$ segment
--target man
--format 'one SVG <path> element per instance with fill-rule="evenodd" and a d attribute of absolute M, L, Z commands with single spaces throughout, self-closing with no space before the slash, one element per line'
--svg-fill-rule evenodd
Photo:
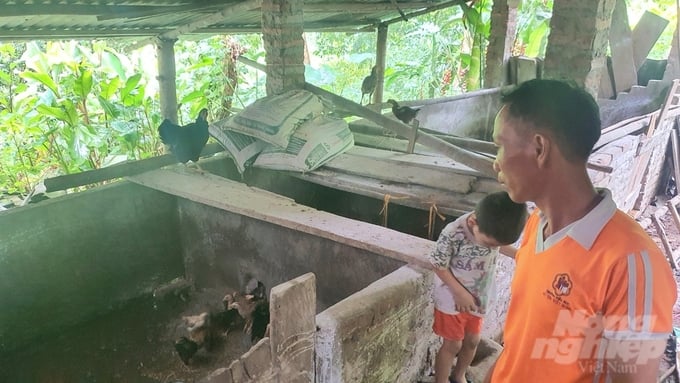
<path fill-rule="evenodd" d="M 533 80 L 524 83 L 503 98 L 503 105 L 496 118 L 493 136 L 499 152 L 493 166 L 514 202 L 533 201 L 537 207 L 526 224 L 521 245 L 515 254 L 516 269 L 511 288 L 512 293 L 504 333 L 504 350 L 487 378 L 491 383 L 549 382 L 655 382 L 666 340 L 672 328 L 672 308 L 676 299 L 676 286 L 668 263 L 656 245 L 634 220 L 616 208 L 609 191 L 594 189 L 586 170 L 586 161 L 601 131 L 597 104 L 588 93 L 556 80 Z"/>

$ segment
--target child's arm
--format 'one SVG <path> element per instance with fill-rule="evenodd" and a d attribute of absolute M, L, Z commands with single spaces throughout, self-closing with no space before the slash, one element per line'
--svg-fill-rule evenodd
<path fill-rule="evenodd" d="M 449 288 L 453 294 L 456 306 L 456 310 L 460 312 L 469 312 L 478 310 L 478 306 L 475 298 L 458 280 L 449 269 L 444 269 L 434 268 L 434 271 L 437 275 Z"/>
<path fill-rule="evenodd" d="M 514 259 L 516 254 L 517 250 L 514 246 L 510 245 L 500 246 L 500 253 L 504 255 Z"/>

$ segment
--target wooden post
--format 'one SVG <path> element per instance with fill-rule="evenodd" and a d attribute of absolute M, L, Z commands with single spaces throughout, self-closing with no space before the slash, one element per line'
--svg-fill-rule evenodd
<path fill-rule="evenodd" d="M 553 14 L 550 24 L 550 33 L 546 50 L 543 73 L 545 78 L 560 79 L 568 79 L 583 87 L 597 98 L 602 71 L 606 66 L 606 55 L 611 17 L 616 0 L 555 0 L 553 4 Z"/>
<path fill-rule="evenodd" d="M 384 74 L 386 63 L 387 43 L 388 25 L 384 24 L 380 24 L 378 28 L 376 48 L 376 55 L 377 79 L 375 91 L 373 95 L 373 104 L 378 105 L 382 104 L 383 100 Z"/>
<path fill-rule="evenodd" d="M 415 145 L 417 140 L 419 128 L 419 121 L 416 119 L 414 119 L 412 125 L 413 129 L 412 134 L 409 138 L 409 140 L 407 148 L 407 153 L 411 154 L 414 153 Z"/>
<path fill-rule="evenodd" d="M 303 15 L 303 0 L 262 0 L 262 25 L 263 41 L 266 54 L 267 67 L 266 90 L 268 96 L 280 94 L 293 89 L 300 89 L 304 87 L 305 80 L 304 73 L 305 69 L 304 64 Z"/>
<path fill-rule="evenodd" d="M 174 43 L 178 40 L 174 39 L 158 39 L 156 47 L 157 48 L 158 68 L 158 76 L 160 99 L 161 116 L 177 123 L 177 111 L 178 107 L 177 103 L 176 86 L 176 69 L 175 64 Z"/>
<path fill-rule="evenodd" d="M 517 16 L 519 0 L 498 0 L 493 2 L 491 17 L 491 29 L 488 48 L 487 49 L 486 60 L 487 64 L 485 77 L 483 86 L 486 88 L 501 86 L 507 84 L 508 60 L 511 55 L 511 51 L 514 43 L 517 26 Z"/>

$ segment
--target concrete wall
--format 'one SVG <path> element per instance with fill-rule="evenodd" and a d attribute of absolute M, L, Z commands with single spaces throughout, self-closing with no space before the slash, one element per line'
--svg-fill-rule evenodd
<path fill-rule="evenodd" d="M 405 266 L 390 274 L 374 282 L 366 288 L 334 305 L 318 315 L 316 321 L 318 329 L 316 341 L 316 368 L 317 382 L 415 382 L 425 367 L 428 349 L 437 340 L 431 331 L 433 306 L 431 298 L 432 273 Z"/>
<path fill-rule="evenodd" d="M 493 129 L 493 123 L 497 112 L 500 108 L 500 90 L 495 92 L 487 89 L 480 92 L 472 92 L 456 99 L 455 97 L 448 101 L 443 100 L 441 102 L 423 105 L 417 117 L 420 123 L 419 127 L 443 133 L 475 138 L 490 141 Z M 412 101 L 409 105 L 416 105 Z"/>
<path fill-rule="evenodd" d="M 36 337 L 50 333 L 63 327 L 81 322 L 152 289 L 156 285 L 170 280 L 183 274 L 179 238 L 176 234 L 178 226 L 175 198 L 171 196 L 129 183 L 117 184 L 63 197 L 0 213 L 0 352 L 8 351 L 25 343 Z"/>
<path fill-rule="evenodd" d="M 179 199 L 180 222 L 182 228 L 180 232 L 188 278 L 193 280 L 197 288 L 221 286 L 226 282 L 235 286 L 244 286 L 250 275 L 262 281 L 268 289 L 305 273 L 313 272 L 317 279 L 318 311 L 322 310 L 402 266 L 403 262 L 329 240 L 232 213 L 184 199 Z"/>

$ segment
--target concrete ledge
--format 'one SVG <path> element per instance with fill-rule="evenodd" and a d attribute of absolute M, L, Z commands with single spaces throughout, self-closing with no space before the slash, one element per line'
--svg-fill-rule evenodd
<path fill-rule="evenodd" d="M 433 242 L 379 226 L 361 222 L 324 212 L 299 204 L 288 198 L 260 189 L 210 174 L 203 174 L 187 170 L 183 172 L 163 169 L 127 178 L 132 182 L 194 201 L 238 214 L 268 222 L 369 251 L 381 255 L 423 267 L 429 267 L 427 256 L 434 246 Z"/>
<path fill-rule="evenodd" d="M 427 350 L 435 338 L 431 329 L 433 305 L 431 299 L 432 274 L 408 266 L 404 266 L 317 315 L 316 366 L 317 382 L 382 382 L 411 383 L 417 380 L 426 364 Z"/>

